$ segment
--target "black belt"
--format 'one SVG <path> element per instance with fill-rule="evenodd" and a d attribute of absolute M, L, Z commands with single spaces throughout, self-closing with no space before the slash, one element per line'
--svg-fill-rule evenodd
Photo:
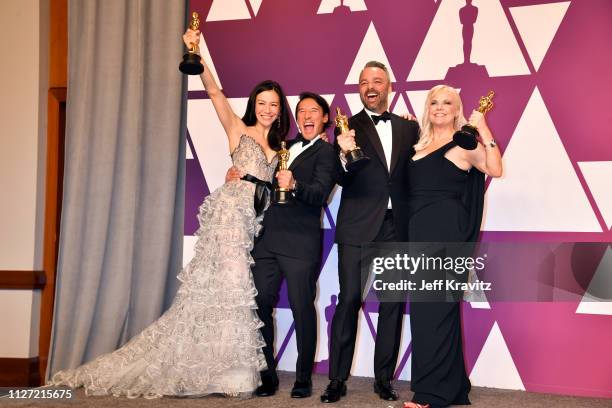
<path fill-rule="evenodd" d="M 249 174 L 247 174 L 240 179 L 256 184 L 254 195 L 254 208 L 258 217 L 261 215 L 267 207 L 270 201 L 270 197 L 272 186 L 270 182 L 263 181 Z"/>

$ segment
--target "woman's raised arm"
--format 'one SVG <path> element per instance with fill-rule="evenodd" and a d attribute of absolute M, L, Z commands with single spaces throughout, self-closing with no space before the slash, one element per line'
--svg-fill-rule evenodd
<path fill-rule="evenodd" d="M 212 102 L 218 117 L 226 133 L 229 140 L 230 152 L 237 146 L 240 136 L 246 132 L 246 126 L 239 116 L 236 115 L 224 94 L 216 82 L 211 72 L 203 58 L 200 59 L 204 66 L 204 70 L 200 77 L 204 87 L 208 94 Z M 183 36 L 183 41 L 188 48 L 193 44 L 198 45 L 200 40 L 200 31 L 196 31 L 188 29 Z"/>

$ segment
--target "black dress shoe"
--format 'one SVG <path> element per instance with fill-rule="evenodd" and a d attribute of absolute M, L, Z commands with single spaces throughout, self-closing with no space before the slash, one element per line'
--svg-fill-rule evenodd
<path fill-rule="evenodd" d="M 266 379 L 262 379 L 262 385 L 258 387 L 255 391 L 255 395 L 259 396 L 260 397 L 266 397 L 275 395 L 275 394 L 278 389 L 278 383 L 273 382 L 272 380 Z"/>
<path fill-rule="evenodd" d="M 333 403 L 339 401 L 341 397 L 346 395 L 347 389 L 346 385 L 344 381 L 338 380 L 331 380 L 331 381 L 324 392 L 321 396 L 321 401 L 325 403 Z"/>
<path fill-rule="evenodd" d="M 296 381 L 290 394 L 291 398 L 306 398 L 312 396 L 312 382 L 310 381 L 304 382 Z"/>
<path fill-rule="evenodd" d="M 376 381 L 374 385 L 374 392 L 379 395 L 381 399 L 389 401 L 396 401 L 399 397 L 398 393 L 394 390 L 390 382 Z"/>

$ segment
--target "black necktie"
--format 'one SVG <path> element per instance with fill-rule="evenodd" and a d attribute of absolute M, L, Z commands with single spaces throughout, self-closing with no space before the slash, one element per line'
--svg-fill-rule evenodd
<path fill-rule="evenodd" d="M 302 147 L 304 147 L 308 145 L 311 141 L 304 138 L 302 134 L 301 133 L 297 135 L 295 139 L 295 143 L 300 142 L 302 143 Z"/>
<path fill-rule="evenodd" d="M 391 115 L 387 110 L 380 115 L 373 115 L 371 116 L 374 123 L 376 126 L 381 120 L 385 122 L 391 119 Z"/>

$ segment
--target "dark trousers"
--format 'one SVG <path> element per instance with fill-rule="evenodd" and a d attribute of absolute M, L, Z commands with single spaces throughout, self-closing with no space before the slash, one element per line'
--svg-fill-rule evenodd
<path fill-rule="evenodd" d="M 295 330 L 298 356 L 296 364 L 296 380 L 302 382 L 310 381 L 314 362 L 317 338 L 317 318 L 314 303 L 316 292 L 316 281 L 320 263 L 319 259 L 306 260 L 285 256 L 268 251 L 262 239 L 256 242 L 252 252 L 255 262 L 252 272 L 257 292 L 256 301 L 258 308 L 257 313 L 265 326 L 260 329 L 266 344 L 263 350 L 269 369 L 261 373 L 263 378 L 267 377 L 275 383 L 279 383 L 275 368 L 274 349 L 274 333 L 273 310 L 278 300 L 280 288 L 283 276 L 287 283 L 289 301 L 295 324 Z"/>
<path fill-rule="evenodd" d="M 329 378 L 346 381 L 349 375 L 354 352 L 357 331 L 358 315 L 362 303 L 361 294 L 367 277 L 361 275 L 361 250 L 359 246 L 339 244 L 338 249 L 339 266 L 338 267 L 340 292 L 338 297 L 339 301 L 332 322 L 332 336 L 331 341 Z M 374 355 L 374 372 L 376 380 L 383 381 L 392 381 L 398 357 L 401 335 L 401 329 L 405 302 L 380 302 L 379 307 L 379 313 Z M 384 242 L 395 241 L 396 237 L 392 214 L 389 209 L 374 242 Z"/>

